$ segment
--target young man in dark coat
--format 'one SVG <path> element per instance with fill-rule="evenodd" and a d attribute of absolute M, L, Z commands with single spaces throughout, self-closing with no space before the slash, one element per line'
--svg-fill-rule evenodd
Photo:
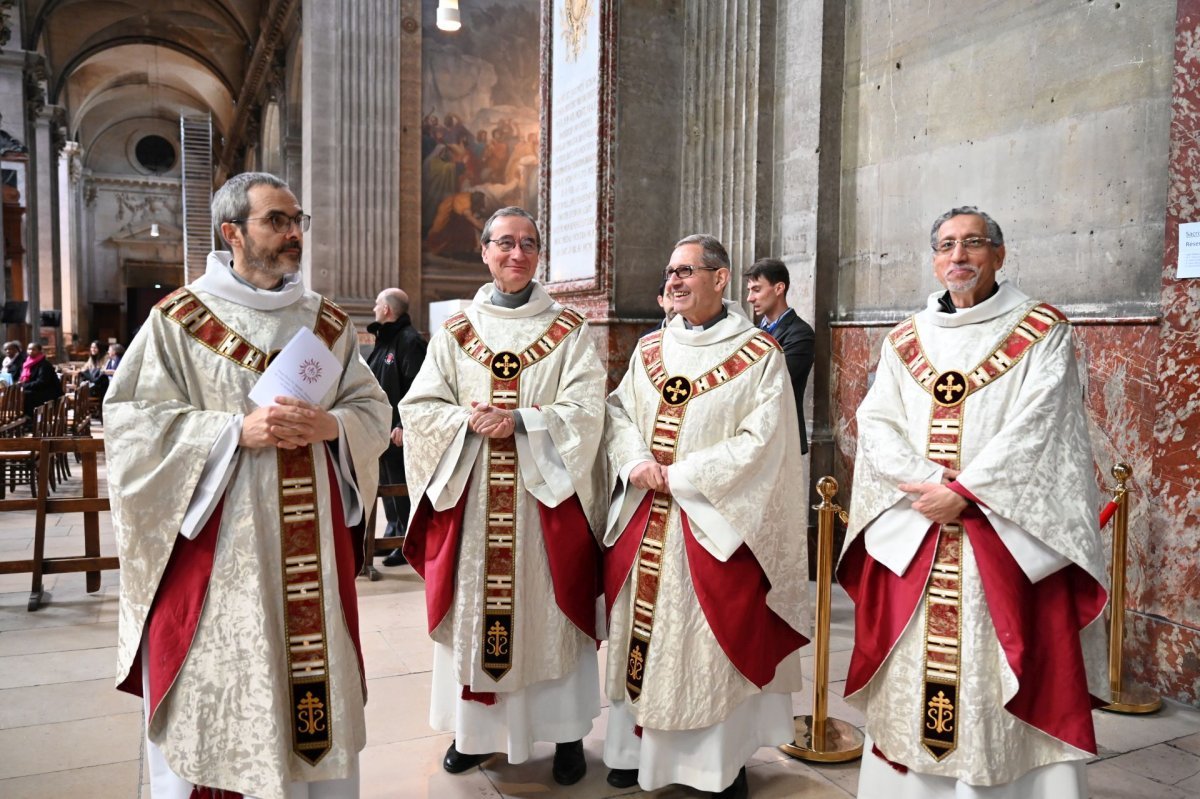
<path fill-rule="evenodd" d="M 376 343 L 367 360 L 368 364 L 387 396 L 392 410 L 392 424 L 389 447 L 380 458 L 380 484 L 405 483 L 403 448 L 403 430 L 396 406 L 408 391 L 424 360 L 427 343 L 412 325 L 408 312 L 409 298 L 405 292 L 397 288 L 387 288 L 378 295 L 374 309 L 376 321 L 367 328 L 376 338 Z M 382 501 L 387 521 L 385 537 L 398 537 L 404 534 L 410 509 L 409 497 L 384 497 Z M 405 562 L 402 552 L 398 547 L 390 552 L 382 552 L 384 566 L 397 566 Z"/>
<path fill-rule="evenodd" d="M 814 359 L 814 329 L 788 306 L 787 296 L 790 280 L 787 267 L 780 260 L 765 258 L 755 262 L 746 274 L 747 286 L 747 298 L 759 319 L 759 326 L 775 338 L 783 349 L 800 420 L 801 453 L 808 453 L 808 438 L 803 416 L 803 400 L 806 384 Z"/>

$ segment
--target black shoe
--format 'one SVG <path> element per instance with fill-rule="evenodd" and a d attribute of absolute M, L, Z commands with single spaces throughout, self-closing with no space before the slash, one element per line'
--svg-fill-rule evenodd
<path fill-rule="evenodd" d="M 463 754 L 457 750 L 453 741 L 446 752 L 443 762 L 443 769 L 452 774 L 458 774 L 477 766 L 487 759 L 491 755 Z"/>
<path fill-rule="evenodd" d="M 407 561 L 401 549 L 398 548 L 393 550 L 383 558 L 382 565 L 390 567 L 405 565 Z"/>
<path fill-rule="evenodd" d="M 552 773 L 554 781 L 561 785 L 572 785 L 581 780 L 586 773 L 587 767 L 581 739 L 576 741 L 556 744 Z"/>
<path fill-rule="evenodd" d="M 638 783 L 638 769 L 615 769 L 610 769 L 607 779 L 608 784 L 613 787 L 622 789 L 632 787 Z"/>
<path fill-rule="evenodd" d="M 747 799 L 748 795 L 748 785 L 746 771 L 745 767 L 742 767 L 734 781 L 727 787 L 723 790 L 714 794 L 714 799 Z"/>

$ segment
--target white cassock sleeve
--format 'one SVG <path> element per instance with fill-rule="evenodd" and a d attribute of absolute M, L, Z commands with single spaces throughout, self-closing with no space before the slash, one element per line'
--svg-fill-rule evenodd
<path fill-rule="evenodd" d="M 618 473 L 617 485 L 611 498 L 603 544 L 607 547 L 613 546 L 622 533 L 648 490 L 629 485 L 629 476 L 633 469 L 643 463 L 650 462 L 650 459 L 636 459 L 623 464 Z"/>
<path fill-rule="evenodd" d="M 470 435 L 466 421 L 464 420 L 450 445 L 443 454 L 429 482 L 426 493 L 434 510 L 441 511 L 454 507 L 461 496 L 482 449 L 483 439 L 477 435 Z"/>
<path fill-rule="evenodd" d="M 238 414 L 231 417 L 219 434 L 210 451 L 182 521 L 180 534 L 190 540 L 194 540 L 211 516 L 224 492 L 233 473 L 244 416 Z"/>
<path fill-rule="evenodd" d="M 526 490 L 547 507 L 555 507 L 576 493 L 570 474 L 556 448 L 546 424 L 544 414 L 537 408 L 520 408 L 520 414 L 525 430 L 524 434 L 518 433 L 515 437 L 519 466 Z"/>
<path fill-rule="evenodd" d="M 738 548 L 743 542 L 743 538 L 721 515 L 708 499 L 701 494 L 683 474 L 681 470 L 669 466 L 668 471 L 671 492 L 682 512 L 687 515 L 691 531 L 698 543 L 720 561 L 725 562 Z"/>

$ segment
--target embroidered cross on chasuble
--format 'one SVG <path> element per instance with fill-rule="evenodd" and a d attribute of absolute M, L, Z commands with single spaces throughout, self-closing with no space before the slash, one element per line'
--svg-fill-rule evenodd
<path fill-rule="evenodd" d="M 314 458 L 311 446 L 291 450 L 277 449 L 280 531 L 291 709 L 290 721 L 293 752 L 314 766 L 331 749 L 334 714 L 330 699 L 324 612 L 324 583 L 320 566 L 321 559 Z M 202 345 L 252 371 L 262 373 L 271 358 L 217 318 L 195 295 L 185 288 L 177 290 L 160 302 L 158 308 Z M 322 300 L 313 331 L 326 346 L 332 348 L 349 320 L 344 311 L 327 300 Z"/>
<path fill-rule="evenodd" d="M 960 445 L 967 397 L 999 378 L 1023 357 L 1028 348 L 1045 336 L 1056 325 L 1067 320 L 1056 308 L 1043 304 L 1031 308 L 994 351 L 970 372 L 934 369 L 919 339 L 914 316 L 899 325 L 888 337 L 891 344 L 912 377 L 929 393 L 933 402 L 927 434 L 926 457 L 946 468 L 961 469 Z M 925 589 L 925 649 L 924 682 L 921 710 L 922 747 L 937 761 L 941 761 L 957 748 L 961 635 L 961 555 L 964 530 L 959 522 L 940 525 L 932 570 Z"/>
<path fill-rule="evenodd" d="M 515 585 L 517 542 L 516 511 L 518 462 L 515 435 L 488 439 L 485 454 L 487 469 L 487 505 L 485 510 L 487 547 L 485 564 L 484 619 L 481 646 L 481 669 L 497 682 L 511 669 L 515 635 Z M 530 367 L 548 355 L 572 332 L 582 324 L 584 318 L 572 309 L 564 309 L 534 343 L 519 353 L 504 351 L 494 352 L 485 344 L 464 312 L 454 315 L 444 325 L 465 353 L 491 372 L 490 405 L 511 411 L 519 407 L 521 375 Z"/>
<path fill-rule="evenodd" d="M 669 376 L 662 358 L 662 330 L 642 338 L 639 347 L 640 357 L 648 377 L 660 395 L 650 447 L 656 463 L 667 467 L 675 462 L 680 434 L 689 402 L 704 393 L 742 374 L 778 346 L 769 336 L 756 332 L 732 355 L 719 365 L 694 381 L 681 375 Z M 640 698 L 651 641 L 665 538 L 674 501 L 671 495 L 653 492 L 648 520 L 635 561 L 633 624 L 626 663 L 626 691 L 632 703 Z"/>

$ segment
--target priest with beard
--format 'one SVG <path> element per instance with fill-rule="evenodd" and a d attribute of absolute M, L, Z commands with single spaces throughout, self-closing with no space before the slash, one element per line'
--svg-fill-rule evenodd
<path fill-rule="evenodd" d="M 156 798 L 340 799 L 358 796 L 358 754 L 365 745 L 365 692 L 354 580 L 360 566 L 363 505 L 375 498 L 379 457 L 387 443 L 391 417 L 383 392 L 358 353 L 357 336 L 344 310 L 304 287 L 299 273 L 303 238 L 310 221 L 285 183 L 268 173 L 247 173 L 231 177 L 212 198 L 213 221 L 231 250 L 209 254 L 205 275 L 159 302 L 131 344 L 104 400 L 106 452 L 115 532 L 121 564 L 117 687 L 144 697 L 150 789 Z M 304 327 L 332 352 L 326 366 L 339 375 L 316 404 L 284 395 L 261 407 L 247 397 L 269 362 Z"/>
<path fill-rule="evenodd" d="M 1004 233 L 990 216 L 974 207 L 957 207 L 937 217 L 930 232 L 933 272 L 945 290 L 930 295 L 925 308 L 893 329 L 883 344 L 875 379 L 857 413 L 858 435 L 849 526 L 838 577 L 855 604 L 855 643 L 845 690 L 846 700 L 865 712 L 867 744 L 860 775 L 859 796 L 923 799 L 1081 799 L 1088 796 L 1085 763 L 1097 753 L 1091 708 L 1106 701 L 1105 560 L 1098 532 L 1099 498 L 1070 324 L 1060 311 L 995 278 L 1005 259 Z"/>
<path fill-rule="evenodd" d="M 718 239 L 701 233 L 678 241 L 664 273 L 676 316 L 663 329 L 640 338 L 622 383 L 608 399 L 607 447 L 613 491 L 607 524 L 604 586 L 610 629 L 606 690 L 611 703 L 605 752 L 611 786 L 652 790 L 676 782 L 730 799 L 748 796 L 747 761 L 761 747 L 791 742 L 795 736 L 791 693 L 801 688 L 800 650 L 810 625 L 804 488 L 788 478 L 802 474 L 798 416 L 784 354 L 774 339 L 756 328 L 736 305 L 722 298 L 730 279 L 729 257 Z"/>

